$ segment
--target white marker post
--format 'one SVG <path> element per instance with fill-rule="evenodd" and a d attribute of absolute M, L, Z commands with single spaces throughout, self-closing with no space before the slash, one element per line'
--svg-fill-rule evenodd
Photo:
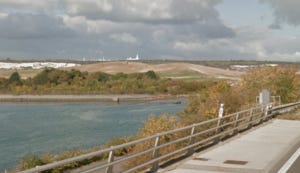
<path fill-rule="evenodd" d="M 223 117 L 224 108 L 224 104 L 220 104 L 220 106 L 218 116 L 219 119 Z"/>
<path fill-rule="evenodd" d="M 223 116 L 224 108 L 224 104 L 220 104 L 218 115 L 218 120 L 217 124 L 216 133 L 220 132 L 219 131 L 219 128 L 221 120 L 221 119 Z"/>

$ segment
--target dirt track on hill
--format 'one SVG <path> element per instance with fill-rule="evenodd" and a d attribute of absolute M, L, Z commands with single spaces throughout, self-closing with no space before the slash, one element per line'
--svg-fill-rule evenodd
<path fill-rule="evenodd" d="M 79 66 L 74 68 L 81 71 L 94 72 L 100 71 L 112 74 L 115 74 L 121 72 L 125 73 L 146 72 L 150 70 L 152 70 L 159 73 L 172 73 L 184 71 L 194 71 L 206 75 L 219 78 L 228 78 L 237 79 L 242 75 L 245 73 L 241 72 L 235 71 L 205 66 L 187 63 L 175 63 L 153 64 L 149 64 L 138 62 L 103 62 L 101 63 L 91 64 Z"/>

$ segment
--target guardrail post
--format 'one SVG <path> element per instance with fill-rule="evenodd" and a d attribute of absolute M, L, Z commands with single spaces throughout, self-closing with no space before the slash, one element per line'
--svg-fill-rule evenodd
<path fill-rule="evenodd" d="M 158 149 L 157 148 L 159 145 L 159 140 L 160 136 L 157 136 L 155 139 L 154 150 L 152 155 L 152 159 L 156 159 L 159 155 Z M 157 161 L 152 164 L 151 172 L 154 172 L 158 170 L 159 162 Z"/>
<path fill-rule="evenodd" d="M 252 127 L 253 113 L 253 108 L 251 108 L 249 114 L 250 114 L 249 117 L 248 128 L 251 128 Z"/>
<path fill-rule="evenodd" d="M 219 117 L 217 123 L 217 125 L 215 133 L 216 134 L 220 133 L 219 132 L 220 125 L 221 123 L 221 119 L 223 118 Z M 220 140 L 220 136 L 218 137 L 214 140 L 214 143 L 218 143 Z"/>
<path fill-rule="evenodd" d="M 195 125 L 194 124 L 191 130 L 189 142 L 188 146 L 189 144 L 189 146 L 193 144 L 194 142 L 194 137 L 193 137 L 195 129 Z M 192 148 L 189 149 L 187 154 L 190 155 L 192 155 L 194 153 L 194 149 Z"/>
<path fill-rule="evenodd" d="M 261 110 L 261 115 L 260 120 L 258 124 L 261 124 L 263 121 L 264 117 L 265 113 L 264 115 L 265 111 L 265 109 L 262 105 Z"/>
<path fill-rule="evenodd" d="M 108 159 L 108 163 L 110 163 L 114 161 L 114 150 L 111 150 L 109 153 Z M 106 173 L 112 173 L 113 171 L 113 165 L 111 165 L 106 168 Z"/>
<path fill-rule="evenodd" d="M 279 96 L 279 105 L 283 104 L 281 102 L 281 96 Z"/>
<path fill-rule="evenodd" d="M 216 134 L 219 132 L 219 127 L 221 122 L 221 118 L 218 118 L 216 130 L 216 132 L 215 130 Z"/>
<path fill-rule="evenodd" d="M 271 105 L 267 105 L 265 106 L 264 115 L 264 121 L 267 121 L 268 119 L 269 112 L 270 106 Z"/>
<path fill-rule="evenodd" d="M 233 133 L 236 134 L 239 132 L 238 128 L 237 127 L 238 125 L 239 113 L 236 113 L 235 120 Z"/>

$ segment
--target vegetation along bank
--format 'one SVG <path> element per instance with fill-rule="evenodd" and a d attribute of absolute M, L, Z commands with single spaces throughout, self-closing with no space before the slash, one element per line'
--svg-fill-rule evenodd
<path fill-rule="evenodd" d="M 283 103 L 293 102 L 299 100 L 300 81 L 300 77 L 297 73 L 297 69 L 291 66 L 279 67 L 268 67 L 256 69 L 243 76 L 240 81 L 233 83 L 227 80 L 214 81 L 208 84 L 204 84 L 196 81 L 189 83 L 180 84 L 180 82 L 167 79 L 161 80 L 154 72 L 150 72 L 139 74 L 130 75 L 122 74 L 117 75 L 118 80 L 114 80 L 115 76 L 111 76 L 105 81 L 108 83 L 121 82 L 121 81 L 138 83 L 137 76 L 146 81 L 148 85 L 143 85 L 143 87 L 137 89 L 153 91 L 165 93 L 187 93 L 191 94 L 189 101 L 185 109 L 178 114 L 169 116 L 166 114 L 159 116 L 150 116 L 149 120 L 145 121 L 143 125 L 136 134 L 132 136 L 115 139 L 102 146 L 87 150 L 68 151 L 58 155 L 50 154 L 46 154 L 39 156 L 33 156 L 31 155 L 23 157 L 17 167 L 19 169 L 27 169 L 38 165 L 45 164 L 82 154 L 113 145 L 117 145 L 126 142 L 176 128 L 207 120 L 216 117 L 220 102 L 225 104 L 224 114 L 229 114 L 255 105 L 256 95 L 263 89 L 269 89 L 274 96 L 280 96 Z M 92 162 L 96 160 L 101 160 L 104 156 L 99 157 L 76 163 L 52 170 L 49 172 L 60 172 L 61 170 L 72 169 Z M 135 153 L 142 150 L 149 145 L 145 144 L 124 149 L 115 154 L 118 156 L 125 154 Z M 39 85 L 33 82 L 40 78 L 36 77 L 38 79 L 30 79 L 36 87 L 40 87 L 40 91 L 48 91 L 44 88 L 55 88 L 61 84 L 55 85 L 48 82 Z M 142 157 L 131 161 L 122 166 L 128 166 L 142 162 L 150 158 L 152 154 L 147 154 Z M 13 85 L 22 88 L 29 88 L 34 87 L 24 83 L 16 83 Z M 165 90 L 161 90 L 161 88 L 150 84 L 158 84 L 164 81 L 166 85 Z M 169 146 L 172 147 L 160 152 L 170 152 L 179 146 Z M 107 89 L 106 91 L 116 91 L 120 92 L 122 87 L 118 85 L 118 90 Z M 177 136 L 169 136 L 167 140 L 171 140 Z M 75 73 L 74 71 L 68 72 L 59 71 L 63 73 Z M 88 77 L 94 76 L 96 74 L 89 74 Z M 51 70 L 40 74 L 45 73 L 50 74 Z M 121 92 L 128 92 L 128 89 Z M 77 86 L 86 86 L 84 85 L 74 85 Z M 67 84 L 65 82 L 61 87 Z M 128 77 L 120 77 L 124 75 Z M 97 80 L 102 84 L 101 80 Z M 74 84 L 70 81 L 70 85 Z M 132 78 L 137 79 L 132 81 Z M 91 81 L 96 81 L 95 79 Z M 169 85 L 172 84 L 178 85 Z"/>

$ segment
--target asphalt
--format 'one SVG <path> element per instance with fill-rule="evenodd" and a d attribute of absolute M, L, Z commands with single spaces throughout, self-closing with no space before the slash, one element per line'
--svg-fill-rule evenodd
<path fill-rule="evenodd" d="M 297 151 L 294 153 L 293 154 L 286 162 L 281 168 L 278 172 L 279 173 L 299 173 L 300 171 L 300 146 Z"/>
<path fill-rule="evenodd" d="M 277 172 L 293 154 L 300 146 L 300 121 L 280 120 L 275 119 L 259 127 L 242 134 L 240 134 L 229 140 L 222 142 L 215 146 L 209 149 L 199 153 L 196 153 L 191 157 L 175 165 L 159 170 L 159 172 L 172 173 L 270 173 Z M 290 169 L 295 168 L 299 172 L 300 160 L 299 157 L 288 171 L 294 171 Z M 287 172 L 290 173 L 297 173 L 295 172 Z"/>
<path fill-rule="evenodd" d="M 300 171 L 300 158 L 299 156 L 296 160 L 288 170 L 287 173 L 299 173 Z"/>

